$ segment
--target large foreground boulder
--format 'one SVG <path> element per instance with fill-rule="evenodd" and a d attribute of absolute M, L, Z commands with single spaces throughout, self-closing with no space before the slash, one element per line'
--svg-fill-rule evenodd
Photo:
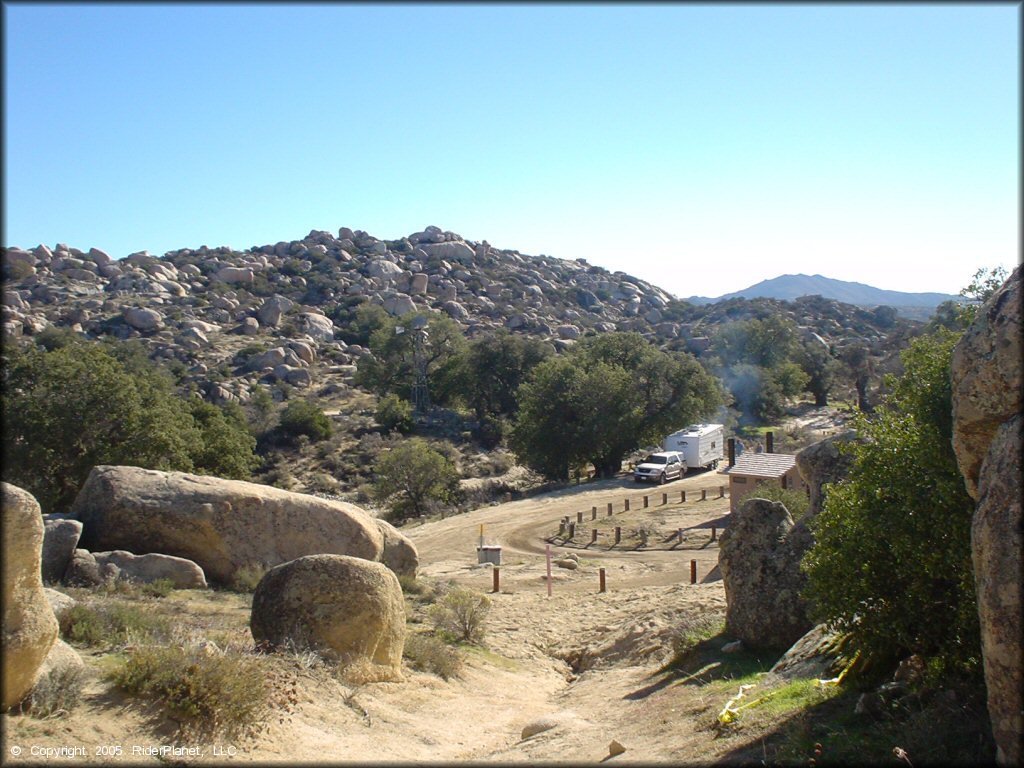
<path fill-rule="evenodd" d="M 751 496 L 734 513 L 720 539 L 719 563 L 727 602 L 726 629 L 749 647 L 786 650 L 814 626 L 808 618 L 806 601 L 800 596 L 807 579 L 798 567 L 812 540 L 805 524 L 797 525 L 783 503 Z"/>
<path fill-rule="evenodd" d="M 122 549 L 138 554 L 159 553 L 186 558 L 200 565 L 209 581 L 228 583 L 238 569 L 248 566 L 274 566 L 310 554 L 339 554 L 388 563 L 400 574 L 414 575 L 418 562 L 414 545 L 399 532 L 353 505 L 261 485 L 177 472 L 164 472 L 121 466 L 100 466 L 93 469 L 71 508 L 71 515 L 85 524 L 80 545 L 92 551 Z"/>
<path fill-rule="evenodd" d="M 401 665 L 405 634 L 405 609 L 401 587 L 395 574 L 382 564 L 340 555 L 311 555 L 274 567 L 263 576 L 253 595 L 250 626 L 254 640 L 292 649 L 312 649 L 347 664 L 360 663 L 369 668 L 367 679 L 396 680 L 401 678 Z"/>
<path fill-rule="evenodd" d="M 1019 765 L 1024 759 L 1024 647 L 1021 594 L 1022 552 L 1021 458 L 1022 430 L 1022 340 L 1021 269 L 1019 265 L 1009 280 L 980 308 L 976 319 L 954 349 L 952 364 L 953 412 L 953 444 L 968 493 L 978 502 L 972 522 L 972 557 L 978 603 L 989 714 L 997 747 L 997 760 L 1004 765 Z"/>
<path fill-rule="evenodd" d="M 58 623 L 44 591 L 41 574 L 41 557 L 44 529 L 40 506 L 32 495 L 9 483 L 0 483 L 2 520 L 2 711 L 18 704 L 30 690 L 41 666 L 58 635 Z"/>

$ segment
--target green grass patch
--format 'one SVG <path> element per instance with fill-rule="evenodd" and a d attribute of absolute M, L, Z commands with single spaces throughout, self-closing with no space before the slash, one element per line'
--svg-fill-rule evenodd
<path fill-rule="evenodd" d="M 67 628 L 64 633 L 65 639 L 71 643 L 92 647 L 111 647 L 133 642 L 165 640 L 169 637 L 172 629 L 170 621 L 166 618 L 124 601 L 107 599 L 100 603 L 74 605 L 68 612 L 65 619 Z"/>
<path fill-rule="evenodd" d="M 488 649 L 477 646 L 470 646 L 468 645 L 463 647 L 465 652 L 468 656 L 475 657 L 485 661 L 499 668 L 511 671 L 518 671 L 522 669 L 521 665 L 517 661 L 508 658 Z"/>

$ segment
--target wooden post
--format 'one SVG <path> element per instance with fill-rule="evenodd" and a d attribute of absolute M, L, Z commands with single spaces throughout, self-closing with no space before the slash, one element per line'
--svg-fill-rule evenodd
<path fill-rule="evenodd" d="M 603 594 L 606 590 L 606 573 L 605 568 L 599 568 L 599 592 Z"/>
<path fill-rule="evenodd" d="M 725 494 L 725 486 L 720 484 L 719 489 L 719 493 L 718 498 L 723 498 Z"/>
<path fill-rule="evenodd" d="M 681 500 L 680 498 L 681 503 L 685 503 L 686 501 L 686 491 L 682 489 L 681 494 Z"/>
<path fill-rule="evenodd" d="M 677 529 L 677 541 L 681 544 L 683 540 L 683 530 L 684 529 L 681 528 Z"/>
<path fill-rule="evenodd" d="M 627 497 L 624 501 L 624 511 L 629 511 L 630 509 L 630 501 Z"/>
<path fill-rule="evenodd" d="M 702 489 L 701 494 L 701 499 L 702 501 L 706 500 L 706 493 L 707 493 L 706 489 Z"/>
<path fill-rule="evenodd" d="M 616 545 L 620 543 L 621 537 L 621 527 L 616 526 L 614 530 L 615 530 L 614 542 Z"/>
<path fill-rule="evenodd" d="M 598 530 L 599 529 L 595 528 L 590 532 L 592 533 L 591 538 L 591 544 L 596 543 L 598 535 Z"/>
<path fill-rule="evenodd" d="M 583 513 L 578 511 L 577 516 L 577 523 L 582 523 L 583 521 Z"/>
<path fill-rule="evenodd" d="M 646 494 L 643 497 L 643 508 L 648 508 L 649 504 L 649 498 Z"/>
<path fill-rule="evenodd" d="M 690 560 L 690 584 L 697 584 L 697 560 Z"/>
<path fill-rule="evenodd" d="M 668 496 L 667 492 L 666 492 L 662 494 L 662 505 L 667 505 L 668 501 Z"/>
<path fill-rule="evenodd" d="M 592 520 L 596 520 L 597 518 L 597 510 L 595 506 L 592 510 Z"/>
<path fill-rule="evenodd" d="M 711 533 L 711 541 L 715 541 L 717 536 L 717 533 L 716 526 L 712 526 Z"/>
<path fill-rule="evenodd" d="M 607 505 L 607 513 L 610 517 L 613 513 L 613 505 L 610 501 Z"/>
<path fill-rule="evenodd" d="M 547 594 L 550 599 L 552 590 L 551 563 L 551 556 L 550 545 L 546 545 L 546 558 L 547 580 Z"/>
<path fill-rule="evenodd" d="M 494 593 L 498 593 L 500 590 L 500 567 L 494 566 L 492 573 L 493 580 L 492 591 Z"/>
<path fill-rule="evenodd" d="M 570 523 L 569 526 L 569 532 L 568 539 L 574 539 L 575 533 L 575 523 Z"/>

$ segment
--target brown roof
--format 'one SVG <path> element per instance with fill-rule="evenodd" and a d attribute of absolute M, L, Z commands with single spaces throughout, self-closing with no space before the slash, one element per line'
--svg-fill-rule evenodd
<path fill-rule="evenodd" d="M 737 457 L 735 464 L 721 471 L 722 474 L 770 478 L 780 478 L 795 466 L 796 458 L 794 454 L 764 453 L 745 453 Z"/>

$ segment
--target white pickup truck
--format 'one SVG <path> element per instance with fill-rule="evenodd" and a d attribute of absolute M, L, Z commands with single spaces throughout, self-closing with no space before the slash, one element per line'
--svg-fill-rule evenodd
<path fill-rule="evenodd" d="M 637 483 L 647 481 L 655 482 L 662 484 L 668 481 L 681 478 L 687 471 L 686 464 L 681 453 L 674 451 L 651 453 L 634 468 L 634 479 Z"/>

